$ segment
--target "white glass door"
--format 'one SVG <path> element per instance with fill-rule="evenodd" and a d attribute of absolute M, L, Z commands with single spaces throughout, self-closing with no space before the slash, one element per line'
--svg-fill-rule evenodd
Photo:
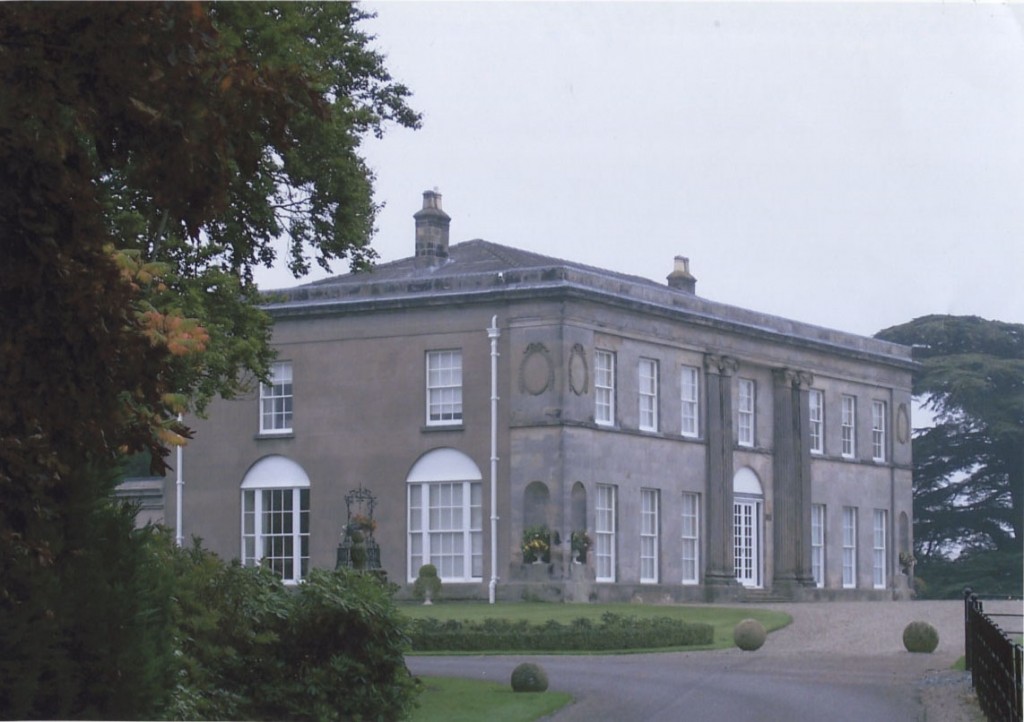
<path fill-rule="evenodd" d="M 736 579 L 745 587 L 760 588 L 761 584 L 760 518 L 761 502 L 756 500 L 736 499 L 734 503 L 734 562 Z"/>

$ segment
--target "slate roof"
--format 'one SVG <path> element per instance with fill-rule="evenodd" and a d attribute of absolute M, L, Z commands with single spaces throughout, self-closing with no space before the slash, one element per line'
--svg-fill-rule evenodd
<path fill-rule="evenodd" d="M 436 266 L 417 266 L 415 257 L 411 257 L 377 265 L 370 272 L 350 273 L 319 280 L 299 287 L 333 286 L 446 277 L 458 277 L 480 273 L 495 273 L 526 269 L 565 267 L 618 279 L 625 282 L 662 287 L 662 285 L 642 277 L 620 273 L 494 243 L 479 239 L 475 239 L 450 246 L 448 260 Z"/>
<path fill-rule="evenodd" d="M 437 305 L 478 301 L 565 295 L 631 308 L 639 312 L 673 316 L 688 322 L 791 344 L 822 348 L 847 355 L 866 357 L 913 369 L 909 347 L 786 319 L 713 301 L 645 278 L 611 271 L 478 239 L 449 246 L 449 257 L 433 266 L 413 257 L 377 265 L 371 271 L 343 274 L 287 289 L 266 291 L 264 308 L 276 318 L 355 312 L 367 312 L 410 305 Z"/>

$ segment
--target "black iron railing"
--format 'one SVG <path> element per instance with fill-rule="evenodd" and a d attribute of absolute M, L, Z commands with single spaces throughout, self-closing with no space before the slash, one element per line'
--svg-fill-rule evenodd
<path fill-rule="evenodd" d="M 972 682 L 982 710 L 990 722 L 1024 719 L 1024 699 L 1022 695 L 1022 669 L 1024 665 L 1024 649 L 1021 644 L 1013 641 L 993 617 L 1014 617 L 1021 621 L 1023 614 L 1002 615 L 992 615 L 984 613 L 982 600 L 969 588 L 964 590 L 965 602 L 965 653 L 966 669 L 971 672 Z"/>

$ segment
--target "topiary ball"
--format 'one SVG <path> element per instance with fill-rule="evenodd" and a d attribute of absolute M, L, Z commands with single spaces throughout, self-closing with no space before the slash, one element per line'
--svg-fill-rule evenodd
<path fill-rule="evenodd" d="M 744 619 L 735 626 L 734 631 L 734 641 L 737 647 L 745 651 L 754 651 L 760 648 L 766 640 L 766 631 L 763 625 L 759 621 L 752 619 Z"/>
<path fill-rule="evenodd" d="M 908 652 L 915 653 L 931 653 L 938 647 L 939 637 L 937 630 L 927 622 L 919 621 L 913 621 L 906 626 L 903 633 L 903 643 Z"/>
<path fill-rule="evenodd" d="M 513 671 L 511 677 L 511 685 L 514 692 L 542 692 L 548 689 L 548 679 L 546 674 L 542 667 L 537 664 L 529 662 L 525 662 L 518 665 Z"/>

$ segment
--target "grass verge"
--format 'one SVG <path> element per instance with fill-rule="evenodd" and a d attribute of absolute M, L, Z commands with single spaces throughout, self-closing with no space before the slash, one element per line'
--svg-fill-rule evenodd
<path fill-rule="evenodd" d="M 410 618 L 431 618 L 443 620 L 479 621 L 488 618 L 499 618 L 511 620 L 525 620 L 533 624 L 542 624 L 550 620 L 566 623 L 581 617 L 598 621 L 605 612 L 636 617 L 668 617 L 688 622 L 702 622 L 714 626 L 714 641 L 711 646 L 664 648 L 653 650 L 628 650 L 629 653 L 645 652 L 686 651 L 727 648 L 733 646 L 733 628 L 741 619 L 750 618 L 759 620 L 769 633 L 790 624 L 793 619 L 786 613 L 745 607 L 717 607 L 698 605 L 582 604 L 567 604 L 532 602 L 501 602 L 493 605 L 479 602 L 451 602 L 427 606 L 416 604 L 400 605 L 400 612 Z M 503 650 L 492 650 L 497 655 Z M 603 650 L 604 654 L 617 652 Z"/>
<path fill-rule="evenodd" d="M 420 705 L 410 718 L 410 722 L 476 722 L 481 719 L 490 722 L 528 722 L 552 713 L 570 702 L 573 698 L 567 693 L 548 691 L 541 693 L 514 693 L 510 686 L 497 683 L 453 678 L 421 676 L 423 691 L 419 698 Z"/>

